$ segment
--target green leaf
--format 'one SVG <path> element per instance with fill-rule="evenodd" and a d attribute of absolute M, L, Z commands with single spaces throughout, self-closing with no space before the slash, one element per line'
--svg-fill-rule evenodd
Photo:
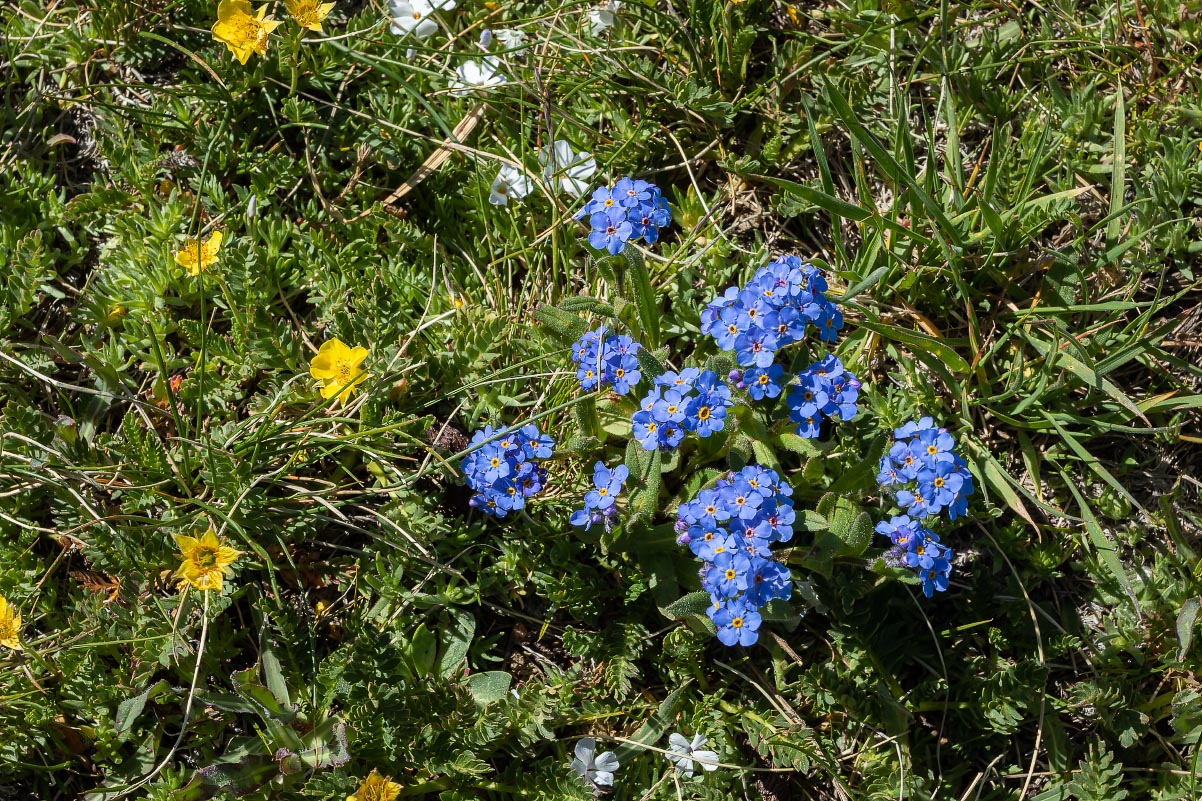
<path fill-rule="evenodd" d="M 125 700 L 119 704 L 114 720 L 114 730 L 116 734 L 123 735 L 129 732 L 137 718 L 142 712 L 148 700 L 170 689 L 170 683 L 164 679 L 147 688 L 141 693 Z"/>
<path fill-rule="evenodd" d="M 658 347 L 660 340 L 660 311 L 642 253 L 636 247 L 627 247 L 623 252 L 626 258 L 628 268 L 626 272 L 630 287 L 630 291 L 635 301 L 643 335 L 643 346 L 654 349 Z"/>
<path fill-rule="evenodd" d="M 265 647 L 262 652 L 262 658 L 264 678 L 268 688 L 282 707 L 290 707 L 291 703 L 289 693 L 282 672 L 280 663 L 273 650 L 269 647 Z"/>
<path fill-rule="evenodd" d="M 1061 469 L 1061 475 L 1066 485 L 1078 504 L 1087 533 L 1099 558 L 1110 574 L 1131 599 L 1137 614 L 1139 614 L 1139 604 L 1132 583 L 1118 556 L 1117 550 L 1111 540 L 1107 537 L 1086 500 L 1070 476 Z"/>
<path fill-rule="evenodd" d="M 619 762 L 624 764 L 644 750 L 634 743 L 645 745 L 652 745 L 661 739 L 675 720 L 680 700 L 686 688 L 681 687 L 669 694 L 659 706 L 656 711 L 635 733 L 630 739 L 635 742 L 621 745 L 613 751 Z"/>
<path fill-rule="evenodd" d="M 1109 221 L 1107 225 L 1106 238 L 1108 248 L 1114 248 L 1122 234 L 1124 221 L 1120 211 L 1124 205 L 1124 199 L 1126 187 L 1125 174 L 1126 117 L 1124 94 L 1122 84 L 1118 83 L 1114 94 L 1115 104 L 1113 131 L 1113 147 L 1110 194 Z"/>
<path fill-rule="evenodd" d="M 1184 661 L 1192 643 L 1193 633 L 1197 617 L 1202 606 L 1202 599 L 1195 597 L 1188 599 L 1183 603 L 1176 620 L 1176 630 L 1179 642 L 1178 658 L 1179 663 Z"/>
<path fill-rule="evenodd" d="M 442 644 L 437 665 L 439 674 L 447 678 L 458 671 L 467 655 L 476 630 L 476 620 L 470 613 L 457 609 L 449 609 L 448 614 L 450 619 L 447 626 L 442 633 Z"/>
<path fill-rule="evenodd" d="M 554 339 L 565 345 L 579 339 L 587 329 L 586 323 L 579 317 L 564 310 L 549 304 L 545 304 L 537 309 L 534 314 L 536 319 L 543 324 L 544 330 Z"/>
<path fill-rule="evenodd" d="M 708 592 L 702 591 L 695 591 L 684 596 L 659 610 L 671 620 L 681 620 L 689 616 L 704 615 L 712 603 Z"/>
<path fill-rule="evenodd" d="M 966 374 L 969 370 L 969 364 L 952 346 L 941 340 L 919 332 L 862 319 L 859 323 L 860 327 L 878 334 L 883 337 L 906 345 L 920 354 L 926 354 L 932 356 L 953 373 Z"/>
<path fill-rule="evenodd" d="M 837 539 L 840 544 L 836 555 L 843 556 L 862 556 L 870 544 L 874 529 L 872 517 L 857 504 L 844 497 L 838 497 L 830 521 L 829 534 Z"/>
<path fill-rule="evenodd" d="M 424 622 L 417 627 L 409 644 L 408 651 L 416 676 L 428 676 L 433 675 L 437 655 L 438 645 L 437 638 L 427 627 Z"/>
<path fill-rule="evenodd" d="M 506 696 L 511 686 L 512 678 L 510 674 L 502 671 L 490 671 L 470 675 L 467 680 L 468 689 L 477 705 L 483 707 L 500 700 Z"/>

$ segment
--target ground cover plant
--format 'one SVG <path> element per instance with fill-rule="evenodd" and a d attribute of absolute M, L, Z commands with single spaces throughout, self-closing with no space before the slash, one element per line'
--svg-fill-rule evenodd
<path fill-rule="evenodd" d="M 804 3 L 691 0 L 574 2 L 146 0 L 138 3 L 15 0 L 0 11 L 0 656 L 0 798 L 592 799 L 1198 799 L 1200 710 L 1202 308 L 1198 224 L 1202 206 L 1202 12 L 1191 3 Z"/>

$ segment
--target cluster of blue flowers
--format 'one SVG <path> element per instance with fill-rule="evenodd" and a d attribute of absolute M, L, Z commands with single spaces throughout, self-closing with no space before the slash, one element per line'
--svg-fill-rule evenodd
<path fill-rule="evenodd" d="M 602 523 L 608 532 L 615 523 L 617 511 L 615 503 L 629 475 L 629 470 L 624 464 L 612 469 L 606 468 L 603 462 L 599 461 L 595 464 L 593 478 L 594 488 L 585 494 L 583 508 L 573 512 L 569 521 L 576 526 L 583 526 L 586 530 L 596 523 Z"/>
<path fill-rule="evenodd" d="M 659 239 L 659 230 L 671 222 L 670 208 L 658 187 L 645 181 L 623 177 L 612 187 L 597 187 L 589 201 L 574 216 L 578 220 L 588 217 L 591 230 L 588 237 L 589 244 L 595 249 L 615 255 L 622 252 L 629 241 L 641 238 L 650 245 Z"/>
<path fill-rule="evenodd" d="M 477 492 L 470 501 L 470 505 L 487 514 L 502 518 L 509 512 L 523 508 L 526 500 L 542 489 L 546 476 L 545 468 L 536 462 L 551 457 L 555 443 L 549 435 L 540 433 L 536 426 L 531 424 L 497 437 L 499 431 L 487 426 L 473 435 L 472 446 L 479 446 L 463 460 L 462 467 L 467 485 Z"/>
<path fill-rule="evenodd" d="M 921 581 L 925 596 L 930 597 L 937 591 L 947 590 L 951 568 L 952 550 L 940 542 L 936 534 L 906 515 L 892 517 L 890 521 L 878 523 L 875 530 L 891 539 L 893 546 L 885 557 L 887 564 L 897 567 L 904 566 L 914 569 Z"/>
<path fill-rule="evenodd" d="M 918 573 L 925 594 L 929 597 L 936 591 L 946 591 L 951 570 L 952 550 L 940 542 L 938 537 L 921 523 L 924 518 L 936 516 L 945 511 L 952 520 L 967 513 L 967 498 L 974 490 L 972 476 L 964 460 L 954 450 L 955 440 L 946 429 L 935 425 L 932 417 L 924 417 L 917 421 L 908 422 L 894 431 L 895 441 L 880 463 L 877 481 L 881 487 L 895 496 L 898 507 L 905 513 L 877 525 L 877 532 L 890 537 L 894 546 L 886 557 L 891 565 L 912 567 Z"/>
<path fill-rule="evenodd" d="M 972 476 L 964 460 L 954 452 L 955 440 L 946 429 L 935 425 L 931 417 L 923 417 L 917 422 L 911 421 L 894 430 L 895 441 L 886 455 L 881 459 L 877 480 L 881 487 L 895 494 L 898 506 L 909 516 L 916 519 L 938 515 L 945 510 L 952 521 L 967 512 L 967 498 L 974 490 Z"/>
<path fill-rule="evenodd" d="M 626 395 L 641 381 L 641 373 L 636 355 L 641 346 L 628 336 L 612 334 L 607 336 L 604 326 L 584 334 L 572 347 L 572 360 L 577 366 L 577 378 L 583 390 L 588 391 L 609 384 L 618 395 Z"/>
<path fill-rule="evenodd" d="M 810 326 L 816 329 L 822 342 L 834 342 L 843 325 L 843 315 L 825 293 L 828 286 L 821 269 L 794 256 L 784 256 L 765 266 L 743 287 L 730 287 L 701 313 L 701 333 L 711 336 L 722 350 L 733 351 L 741 369 L 730 372 L 729 379 L 755 401 L 776 400 L 788 386 L 786 397 L 792 420 L 798 424 L 797 434 L 807 438 L 818 438 L 825 419 L 848 420 L 856 414 L 860 381 L 832 354 L 811 365 L 797 376 L 797 385 L 775 360 L 777 351 L 804 339 Z"/>
<path fill-rule="evenodd" d="M 845 370 L 844 366 L 835 355 L 831 354 L 821 361 L 811 365 L 798 375 L 798 383 L 789 387 L 787 403 L 790 408 L 790 419 L 798 424 L 797 435 L 807 438 L 815 438 L 819 436 L 824 419 L 849 420 L 856 414 L 859 389 L 861 384 L 855 375 Z"/>
<path fill-rule="evenodd" d="M 722 350 L 734 352 L 739 365 L 748 368 L 770 368 L 778 349 L 803 340 L 808 326 L 814 326 L 823 342 L 834 342 L 843 325 L 843 316 L 834 303 L 824 295 L 828 285 L 820 269 L 794 256 L 785 256 L 761 268 L 743 288 L 733 286 L 704 309 L 701 316 L 703 334 L 712 336 Z"/>
<path fill-rule="evenodd" d="M 700 491 L 693 499 L 678 508 L 678 543 L 686 545 L 705 563 L 700 572 L 704 589 L 710 594 L 712 605 L 707 612 L 717 627 L 718 639 L 725 645 L 751 645 L 757 641 L 761 618 L 758 608 L 774 599 L 789 599 L 792 590 L 791 573 L 787 567 L 771 558 L 771 543 L 787 542 L 792 538 L 795 515 L 791 498 L 792 490 L 775 471 L 756 465 L 750 465 L 717 481 L 715 488 Z"/>
<path fill-rule="evenodd" d="M 657 377 L 652 390 L 641 400 L 640 409 L 632 415 L 632 434 L 645 450 L 672 450 L 680 444 L 686 432 L 695 432 L 703 438 L 723 430 L 728 407 L 732 405 L 730 389 L 713 371 L 687 367 L 679 372 L 669 371 Z"/>

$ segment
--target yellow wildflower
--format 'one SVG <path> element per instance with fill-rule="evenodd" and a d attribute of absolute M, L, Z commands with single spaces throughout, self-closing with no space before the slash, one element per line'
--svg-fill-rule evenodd
<path fill-rule="evenodd" d="M 206 241 L 202 243 L 197 239 L 192 237 L 187 237 L 184 246 L 174 254 L 174 261 L 182 267 L 192 276 L 196 276 L 217 262 L 223 236 L 222 231 L 214 231 Z"/>
<path fill-rule="evenodd" d="M 322 23 L 334 7 L 335 3 L 319 3 L 315 0 L 285 0 L 288 13 L 301 27 L 323 34 Z"/>
<path fill-rule="evenodd" d="M 263 56 L 267 53 L 268 36 L 280 23 L 265 17 L 267 10 L 266 6 L 260 7 L 256 15 L 252 16 L 249 0 L 221 0 L 218 9 L 218 20 L 211 28 L 214 39 L 224 42 L 240 63 L 245 64 L 253 52 Z"/>
<path fill-rule="evenodd" d="M 383 776 L 373 769 L 354 794 L 347 797 L 346 801 L 395 801 L 401 789 L 400 785 L 391 781 L 389 777 Z"/>
<path fill-rule="evenodd" d="M 221 590 L 224 577 L 232 572 L 229 567 L 241 553 L 233 548 L 221 544 L 214 532 L 210 529 L 199 538 L 183 535 L 173 535 L 183 561 L 173 575 L 179 579 L 181 588 L 188 584 L 201 591 L 214 590 Z"/>
<path fill-rule="evenodd" d="M 0 595 L 0 644 L 14 650 L 22 650 L 19 638 L 19 634 L 22 620 L 5 598 Z"/>
<path fill-rule="evenodd" d="M 365 381 L 369 374 L 360 367 L 369 355 L 368 349 L 361 346 L 351 348 L 336 337 L 323 343 L 317 354 L 313 358 L 310 365 L 310 375 L 321 384 L 321 397 L 328 399 L 337 395 L 340 402 L 347 402 L 357 385 Z"/>

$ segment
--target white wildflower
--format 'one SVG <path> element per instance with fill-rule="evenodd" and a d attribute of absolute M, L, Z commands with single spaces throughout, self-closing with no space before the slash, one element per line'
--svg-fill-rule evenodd
<path fill-rule="evenodd" d="M 717 770 L 718 756 L 713 750 L 701 750 L 707 744 L 707 738 L 700 734 L 695 735 L 690 743 L 681 733 L 672 733 L 669 738 L 669 753 L 664 756 L 675 765 L 675 769 L 686 778 L 693 778 L 696 764 L 700 764 L 703 769 L 707 771 Z"/>
<path fill-rule="evenodd" d="M 505 83 L 507 78 L 498 72 L 499 62 L 496 58 L 490 56 L 481 61 L 469 60 L 460 65 L 457 70 L 458 79 L 451 82 L 451 86 L 455 94 L 460 95 L 466 94 L 475 89 L 492 87 Z"/>
<path fill-rule="evenodd" d="M 564 191 L 577 198 L 585 193 L 590 187 L 589 179 L 596 173 L 596 162 L 589 152 L 575 152 L 570 143 L 565 140 L 556 140 L 552 146 L 540 148 L 539 160 L 543 168 L 544 177 L 550 182 L 559 181 Z"/>
<path fill-rule="evenodd" d="M 389 0 L 391 23 L 390 30 L 397 35 L 413 34 L 419 39 L 425 40 L 439 28 L 432 15 L 435 11 L 455 9 L 456 0 Z"/>
<path fill-rule="evenodd" d="M 621 0 L 603 0 L 596 7 L 589 11 L 587 17 L 592 35 L 599 35 L 616 24 L 616 17 L 621 5 Z"/>
<path fill-rule="evenodd" d="M 608 751 L 596 756 L 596 744 L 594 738 L 583 738 L 576 743 L 575 750 L 575 757 L 571 763 L 571 768 L 589 787 L 613 786 L 614 772 L 618 770 L 620 765 L 615 755 Z"/>
<path fill-rule="evenodd" d="M 494 205 L 507 205 L 509 199 L 519 200 L 525 197 L 531 190 L 531 181 L 520 169 L 512 165 L 504 164 L 492 183 L 489 198 L 489 202 Z"/>

